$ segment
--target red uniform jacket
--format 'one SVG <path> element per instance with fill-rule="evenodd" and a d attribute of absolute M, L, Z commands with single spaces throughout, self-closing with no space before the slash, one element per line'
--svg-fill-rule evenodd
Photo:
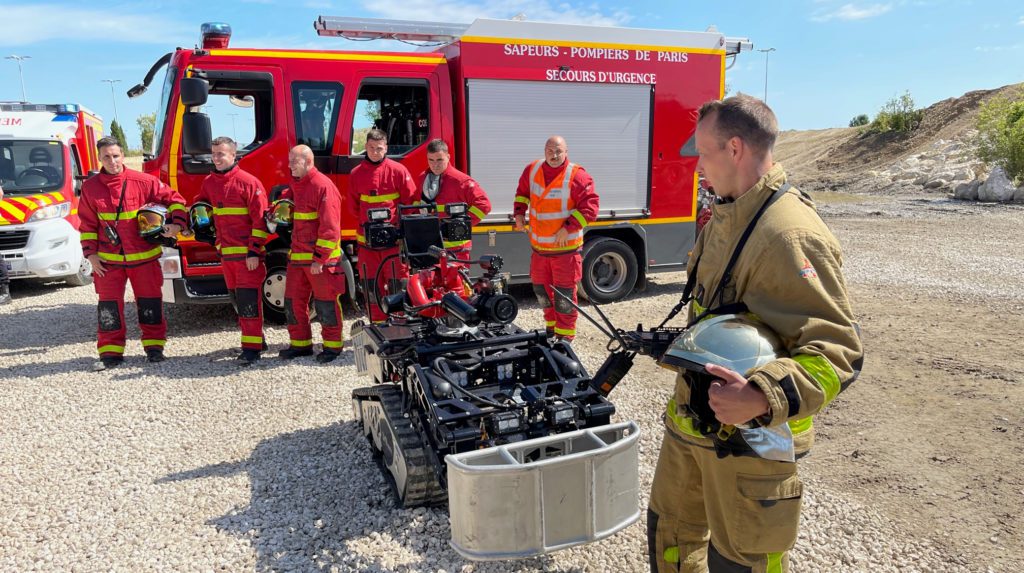
<path fill-rule="evenodd" d="M 268 235 L 264 217 L 268 204 L 265 190 L 257 178 L 235 165 L 225 173 L 213 172 L 205 179 L 195 201 L 209 202 L 213 207 L 216 230 L 217 247 L 223 260 L 242 260 L 248 256 L 257 257 L 263 255 L 263 247 Z"/>
<path fill-rule="evenodd" d="M 476 181 L 466 174 L 449 165 L 447 169 L 441 174 L 438 194 L 432 201 L 427 199 L 427 194 L 425 188 L 427 177 L 431 172 L 427 169 L 417 177 L 418 187 L 423 201 L 436 203 L 438 207 L 438 212 L 443 214 L 445 205 L 452 203 L 467 203 L 472 226 L 476 225 L 491 212 L 491 204 L 486 193 Z M 472 241 L 456 242 L 450 242 L 445 241 L 445 248 L 462 250 L 471 249 Z"/>
<path fill-rule="evenodd" d="M 575 210 L 589 223 L 596 221 L 599 209 L 599 198 L 594 187 L 593 179 L 580 167 L 571 183 L 570 194 L 572 200 L 575 204 Z M 530 194 L 530 165 L 527 165 L 519 179 L 514 206 L 514 215 L 526 215 L 529 210 Z M 560 167 L 552 168 L 544 161 L 542 168 L 545 182 L 549 183 L 567 168 L 570 162 L 567 158 Z M 570 216 L 565 219 L 564 225 L 568 232 L 573 233 L 584 227 L 575 216 Z"/>
<path fill-rule="evenodd" d="M 162 204 L 168 208 L 167 222 L 188 228 L 187 213 L 182 196 L 153 176 L 124 168 L 119 175 L 110 175 L 105 170 L 87 180 L 83 184 L 79 206 L 80 228 L 82 249 L 85 256 L 98 255 L 104 265 L 133 266 L 159 258 L 163 248 L 147 241 L 140 236 L 136 219 L 138 209 L 150 203 Z M 115 229 L 120 239 L 120 246 L 112 244 L 103 228 L 108 226 Z M 121 203 L 122 187 L 125 192 Z M 122 210 L 117 214 L 119 202 Z"/>
<path fill-rule="evenodd" d="M 291 198 L 294 203 L 294 218 L 289 259 L 290 263 L 301 266 L 309 266 L 314 261 L 330 267 L 337 263 L 341 253 L 339 245 L 340 237 L 341 197 L 337 188 L 331 180 L 312 166 L 307 175 L 291 184 L 290 188 L 282 193 L 282 198 Z"/>
<path fill-rule="evenodd" d="M 363 224 L 368 221 L 367 213 L 369 209 L 387 207 L 392 209 L 392 223 L 398 224 L 398 206 L 414 204 L 420 200 L 420 194 L 408 170 L 398 162 L 385 158 L 382 162 L 375 164 L 366 159 L 353 169 L 350 175 L 347 197 L 347 208 L 356 219 L 358 244 L 364 245 L 365 241 Z"/>

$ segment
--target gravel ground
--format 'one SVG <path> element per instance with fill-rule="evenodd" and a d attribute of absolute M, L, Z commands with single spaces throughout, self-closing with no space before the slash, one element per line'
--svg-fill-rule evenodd
<path fill-rule="evenodd" d="M 644 520 L 603 542 L 531 560 L 482 564 L 468 563 L 449 548 L 446 510 L 398 510 L 351 415 L 350 392 L 368 381 L 356 376 L 350 351 L 338 365 L 319 366 L 310 357 L 287 364 L 270 358 L 247 370 L 232 364 L 238 337 L 229 308 L 169 307 L 168 362 L 145 365 L 136 328 L 130 328 L 126 367 L 93 374 L 95 295 L 92 289 L 15 284 L 15 303 L 0 309 L 0 571 L 184 570 L 193 571 L 644 571 L 647 565 Z M 984 215 L 985 226 L 954 225 L 943 241 L 917 240 L 906 230 L 917 217 L 946 217 L 963 222 L 965 207 L 933 196 L 911 198 L 831 197 L 822 209 L 844 243 L 851 284 L 912 289 L 954 298 L 989 297 L 1019 311 L 1024 300 L 1024 255 L 1006 256 L 1006 236 L 1019 228 L 1024 208 L 967 206 L 966 216 Z M 807 488 L 800 539 L 793 553 L 794 571 L 986 571 L 942 539 L 916 537 L 893 520 L 841 491 L 819 489 L 814 472 L 802 472 Z M 640 423 L 641 503 L 645 507 L 661 437 L 660 414 L 673 380 L 648 361 L 640 361 L 614 396 L 619 420 L 634 419 Z M 680 296 L 682 274 L 655 275 L 648 292 L 605 309 L 620 326 L 657 322 Z M 601 363 L 604 343 L 595 329 L 581 320 L 576 348 L 592 372 Z M 540 309 L 528 301 L 517 322 L 524 326 L 541 324 Z M 273 352 L 288 339 L 283 327 L 267 328 Z"/>

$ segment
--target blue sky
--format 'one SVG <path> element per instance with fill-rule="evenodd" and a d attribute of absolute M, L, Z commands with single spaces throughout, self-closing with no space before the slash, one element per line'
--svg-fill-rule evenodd
<path fill-rule="evenodd" d="M 117 114 L 133 147 L 139 146 L 135 117 L 156 110 L 160 81 L 139 99 L 128 100 L 124 91 L 141 80 L 153 62 L 176 46 L 193 46 L 198 40 L 200 23 L 220 20 L 233 26 L 233 47 L 340 49 L 385 49 L 380 42 L 358 43 L 316 36 L 311 23 L 320 15 L 468 22 L 477 17 L 508 18 L 521 13 L 531 20 L 701 31 L 713 24 L 726 35 L 751 38 L 757 48 L 776 48 L 768 57 L 768 102 L 777 112 L 782 129 L 806 129 L 844 126 L 859 113 L 873 115 L 887 100 L 908 90 L 920 107 L 976 89 L 986 89 L 1024 81 L 1024 4 L 1017 0 L 802 0 L 711 2 L 634 0 L 627 3 L 602 0 L 249 0 L 214 2 L 103 3 L 19 2 L 0 0 L 0 56 L 25 55 L 24 78 L 29 101 L 40 103 L 79 102 L 100 113 L 109 125 L 115 114 L 109 84 L 100 80 L 114 79 Z M 731 90 L 764 96 L 765 53 L 743 54 L 726 75 Z M 18 66 L 13 60 L 0 60 L 0 100 L 21 100 Z"/>

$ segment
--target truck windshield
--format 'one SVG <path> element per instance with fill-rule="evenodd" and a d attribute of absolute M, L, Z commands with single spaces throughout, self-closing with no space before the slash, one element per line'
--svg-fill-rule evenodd
<path fill-rule="evenodd" d="M 160 101 L 155 124 L 155 131 L 152 144 L 153 148 L 148 152 L 154 156 L 158 154 L 162 144 L 162 137 L 169 108 L 170 101 L 176 75 L 176 68 L 168 65 L 163 84 Z"/>
<path fill-rule="evenodd" d="M 59 190 L 64 186 L 64 156 L 61 143 L 57 141 L 35 140 L 0 140 L 0 182 L 5 194 L 23 194 Z"/>

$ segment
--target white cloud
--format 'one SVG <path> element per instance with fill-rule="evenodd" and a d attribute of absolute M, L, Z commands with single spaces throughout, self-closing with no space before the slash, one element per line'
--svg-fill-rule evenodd
<path fill-rule="evenodd" d="M 556 0 L 481 0 L 471 3 L 464 0 L 362 0 L 363 9 L 385 18 L 439 22 L 468 23 L 477 18 L 509 19 L 521 13 L 527 20 L 605 26 L 618 26 L 628 23 L 632 18 L 628 11 L 619 9 L 607 14 L 596 4 L 576 5 Z"/>
<path fill-rule="evenodd" d="M 167 46 L 193 44 L 198 38 L 198 27 L 144 13 L 115 7 L 94 9 L 52 4 L 12 5 L 3 8 L 2 29 L 0 36 L 0 46 L 18 46 L 53 40 L 104 40 L 114 43 L 126 42 L 133 43 L 159 44 Z"/>
<path fill-rule="evenodd" d="M 892 8 L 892 3 L 880 4 L 860 5 L 849 3 L 841 6 L 837 9 L 829 11 L 818 11 L 811 19 L 815 21 L 822 22 L 836 19 L 849 21 L 869 19 L 889 12 Z"/>
<path fill-rule="evenodd" d="M 1024 26 L 1024 16 L 1021 16 L 1019 22 L 1018 20 L 1017 25 L 1019 25 Z"/>
<path fill-rule="evenodd" d="M 1024 47 L 1024 44 L 1012 44 L 1014 45 L 1000 46 L 976 46 L 973 51 L 985 53 L 994 53 L 1019 50 Z"/>

